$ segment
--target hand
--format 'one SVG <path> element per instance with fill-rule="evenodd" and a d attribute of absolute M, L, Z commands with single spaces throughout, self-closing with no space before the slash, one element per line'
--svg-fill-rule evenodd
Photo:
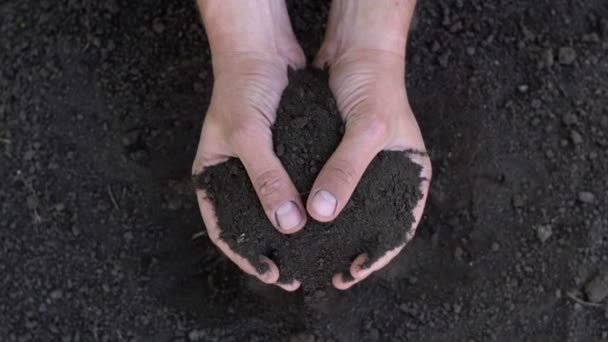
<path fill-rule="evenodd" d="M 396 2 L 380 0 L 372 2 L 343 0 L 334 0 L 325 41 L 315 61 L 315 67 L 330 66 L 330 86 L 338 104 L 338 108 L 345 122 L 345 133 L 340 144 L 321 171 L 312 188 L 307 207 L 310 216 L 321 222 L 331 221 L 338 215 L 347 203 L 365 170 L 376 155 L 382 150 L 416 151 L 425 152 L 426 150 L 419 128 L 407 98 L 405 83 L 405 46 L 408 26 L 413 10 L 413 2 L 408 0 Z M 341 274 L 336 274 L 331 281 L 337 289 L 347 289 L 383 267 L 403 249 L 405 244 L 389 251 L 369 266 L 365 253 L 356 258 L 349 269 L 353 280 L 345 281 Z M 425 153 L 407 153 L 412 160 L 422 166 L 421 176 L 424 180 L 421 186 L 422 197 L 412 212 L 415 220 L 407 236 L 407 242 L 412 238 L 423 212 L 428 192 L 432 172 L 430 160 Z"/>
<path fill-rule="evenodd" d="M 193 174 L 200 174 L 206 167 L 224 162 L 230 157 L 238 157 L 245 167 L 268 218 L 279 231 L 286 234 L 295 233 L 305 225 L 306 217 L 301 197 L 274 152 L 271 132 L 271 128 L 282 93 L 288 82 L 287 75 L 288 66 L 299 69 L 305 65 L 305 57 L 294 36 L 288 21 L 287 12 L 282 1 L 266 2 L 262 4 L 239 0 L 201 1 L 200 5 L 211 46 L 215 79 L 211 101 L 203 125 L 201 137 L 192 170 Z M 213 206 L 203 190 L 197 190 L 197 197 L 201 213 L 211 241 L 221 249 L 224 254 L 246 272 L 269 284 L 276 284 L 280 273 L 275 263 L 265 256 L 260 256 L 260 260 L 268 266 L 268 272 L 259 274 L 251 263 L 231 250 L 227 243 L 220 238 L 220 232 Z M 293 291 L 301 284 L 295 280 L 292 284 L 277 284 L 286 290 Z"/>

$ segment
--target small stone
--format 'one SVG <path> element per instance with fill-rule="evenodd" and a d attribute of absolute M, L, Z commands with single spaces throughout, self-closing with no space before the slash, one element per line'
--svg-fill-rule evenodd
<path fill-rule="evenodd" d="M 594 303 L 598 303 L 608 297 L 608 272 L 598 275 L 586 284 L 584 288 L 584 292 L 589 300 Z"/>
<path fill-rule="evenodd" d="M 204 336 L 205 335 L 201 332 L 197 330 L 191 330 L 193 331 L 189 332 L 188 337 L 190 341 L 197 341 L 203 338 Z"/>
<path fill-rule="evenodd" d="M 495 252 L 499 250 L 500 249 L 500 245 L 498 243 L 494 242 L 493 242 L 491 246 L 491 250 Z"/>
<path fill-rule="evenodd" d="M 518 86 L 518 91 L 521 93 L 525 93 L 529 90 L 529 86 L 526 84 L 522 84 Z"/>
<path fill-rule="evenodd" d="M 570 133 L 570 137 L 572 142 L 576 145 L 579 145 L 583 143 L 583 138 L 581 134 L 575 130 L 572 130 Z"/>
<path fill-rule="evenodd" d="M 541 243 L 545 243 L 552 235 L 553 234 L 552 229 L 552 227 L 548 225 L 540 225 L 536 227 L 536 231 L 537 237 L 540 241 Z"/>
<path fill-rule="evenodd" d="M 542 63 L 545 67 L 550 67 L 554 65 L 554 54 L 552 49 L 548 49 L 544 51 L 543 52 L 541 57 Z"/>
<path fill-rule="evenodd" d="M 561 47 L 559 50 L 558 59 L 560 64 L 568 65 L 573 64 L 576 59 L 577 55 L 576 50 L 573 49 L 575 48 L 569 47 Z"/>
<path fill-rule="evenodd" d="M 50 293 L 50 297 L 55 300 L 60 299 L 62 298 L 63 294 L 62 290 L 58 289 L 56 290 L 55 290 Z"/>
<path fill-rule="evenodd" d="M 579 192 L 578 196 L 578 200 L 583 203 L 591 204 L 595 202 L 595 195 L 591 192 L 585 191 L 581 191 L 583 192 Z"/>
<path fill-rule="evenodd" d="M 470 56 L 471 56 L 475 55 L 476 51 L 475 47 L 470 46 L 466 48 L 466 53 Z"/>

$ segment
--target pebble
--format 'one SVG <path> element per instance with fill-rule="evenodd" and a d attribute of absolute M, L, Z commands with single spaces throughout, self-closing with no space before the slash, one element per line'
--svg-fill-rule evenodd
<path fill-rule="evenodd" d="M 494 242 L 493 244 L 492 242 L 491 249 L 491 250 L 495 252 L 499 250 L 500 249 L 500 245 L 498 243 Z"/>
<path fill-rule="evenodd" d="M 62 290 L 58 289 L 51 292 L 50 295 L 51 298 L 56 300 L 62 298 L 63 294 Z"/>
<path fill-rule="evenodd" d="M 583 203 L 591 204 L 595 202 L 595 195 L 592 193 L 587 191 L 583 191 L 578 193 L 578 200 Z"/>
<path fill-rule="evenodd" d="M 204 337 L 204 333 L 197 330 L 191 330 L 193 331 L 189 332 L 188 337 L 190 341 L 198 341 Z"/>
<path fill-rule="evenodd" d="M 552 235 L 553 234 L 552 229 L 552 227 L 548 225 L 540 225 L 536 227 L 536 231 L 537 237 L 540 241 L 541 243 L 545 243 Z"/>
<path fill-rule="evenodd" d="M 542 54 L 542 64 L 547 67 L 550 67 L 554 65 L 554 54 L 552 49 L 546 49 Z"/>
<path fill-rule="evenodd" d="M 570 133 L 570 137 L 572 141 L 575 145 L 579 145 L 583 143 L 583 138 L 581 134 L 575 130 L 572 130 Z"/>
<path fill-rule="evenodd" d="M 585 285 L 584 291 L 588 298 L 590 302 L 598 303 L 608 297 L 608 272 L 598 275 Z"/>
<path fill-rule="evenodd" d="M 574 48 L 570 47 L 561 47 L 559 50 L 558 59 L 560 64 L 568 65 L 573 64 L 576 59 L 577 55 L 576 51 Z"/>
<path fill-rule="evenodd" d="M 529 86 L 526 84 L 522 84 L 518 86 L 518 91 L 521 93 L 525 93 L 529 90 Z"/>

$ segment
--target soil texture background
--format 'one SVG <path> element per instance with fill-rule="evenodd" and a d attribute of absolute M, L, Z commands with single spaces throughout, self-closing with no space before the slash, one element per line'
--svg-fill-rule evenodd
<path fill-rule="evenodd" d="M 434 177 L 424 217 L 416 236 L 392 264 L 346 293 L 331 289 L 319 294 L 288 294 L 246 276 L 199 233 L 204 229 L 190 184 L 190 169 L 213 82 L 207 41 L 193 1 L 62 0 L 0 1 L 0 341 L 447 341 L 608 341 L 607 276 L 608 248 L 608 3 L 604 0 L 456 0 L 420 1 L 408 46 L 407 71 L 408 94 L 434 165 Z M 328 0 L 288 1 L 293 28 L 310 59 L 320 45 L 328 12 Z"/>
<path fill-rule="evenodd" d="M 281 283 L 290 283 L 295 279 L 302 281 L 304 289 L 315 290 L 330 286 L 333 274 L 341 273 L 351 279 L 349 268 L 356 256 L 364 253 L 368 255 L 368 266 L 388 251 L 404 244 L 414 221 L 412 211 L 422 196 L 420 189 L 422 180 L 420 176 L 421 166 L 412 162 L 409 158 L 410 151 L 383 151 L 375 158 L 366 171 L 345 208 L 338 218 L 330 223 L 323 224 L 309 218 L 303 230 L 289 236 L 278 232 L 269 221 L 250 181 L 244 166 L 238 159 L 232 158 L 224 163 L 207 168 L 203 173 L 195 177 L 196 186 L 204 189 L 213 204 L 221 233 L 220 237 L 238 254 L 248 259 L 259 272 L 265 272 L 269 267 L 258 260 L 261 254 L 270 258 L 279 266 Z M 328 84 L 327 74 L 318 70 L 309 69 L 289 72 L 289 84 L 284 92 L 277 111 L 277 119 L 272 127 L 273 141 L 275 151 L 305 203 L 318 173 L 338 146 L 342 136 L 343 125 Z"/>

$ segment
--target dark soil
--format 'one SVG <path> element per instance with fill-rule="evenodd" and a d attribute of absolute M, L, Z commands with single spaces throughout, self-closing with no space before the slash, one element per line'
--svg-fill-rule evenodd
<path fill-rule="evenodd" d="M 204 237 L 191 239 L 203 230 L 195 196 L 189 187 L 191 166 L 213 83 L 208 45 L 192 1 L 7 0 L 0 2 L 0 341 L 17 341 L 240 341 L 608 341 L 608 321 L 605 273 L 608 254 L 608 3 L 604 0 L 453 0 L 419 1 L 407 57 L 408 95 L 432 158 L 434 176 L 425 214 L 415 237 L 390 265 L 347 292 L 328 290 L 308 309 L 301 291 L 290 294 L 246 276 Z M 309 58 L 321 43 L 329 4 L 327 0 L 288 1 L 293 27 Z"/>
<path fill-rule="evenodd" d="M 279 282 L 289 283 L 294 279 L 302 281 L 305 288 L 316 288 L 331 285 L 332 274 L 342 273 L 348 277 L 350 264 L 358 254 L 367 253 L 369 257 L 368 263 L 374 262 L 387 251 L 403 244 L 414 219 L 412 211 L 422 195 L 419 190 L 421 181 L 420 174 L 421 167 L 411 161 L 405 152 L 382 152 L 373 160 L 344 210 L 334 222 L 323 224 L 310 218 L 301 232 L 290 235 L 284 235 L 278 232 L 268 220 L 242 164 L 238 159 L 233 158 L 224 163 L 209 168 L 202 174 L 198 176 L 197 185 L 205 190 L 213 203 L 221 231 L 221 236 L 235 252 L 246 258 L 261 272 L 267 271 L 267 265 L 258 261 L 260 255 L 266 255 L 276 262 L 280 271 Z M 289 84 L 282 97 L 277 114 L 277 119 L 272 129 L 276 152 L 299 192 L 303 194 L 304 203 L 318 173 L 340 142 L 342 123 L 325 74 L 319 71 L 304 70 L 290 73 Z"/>

